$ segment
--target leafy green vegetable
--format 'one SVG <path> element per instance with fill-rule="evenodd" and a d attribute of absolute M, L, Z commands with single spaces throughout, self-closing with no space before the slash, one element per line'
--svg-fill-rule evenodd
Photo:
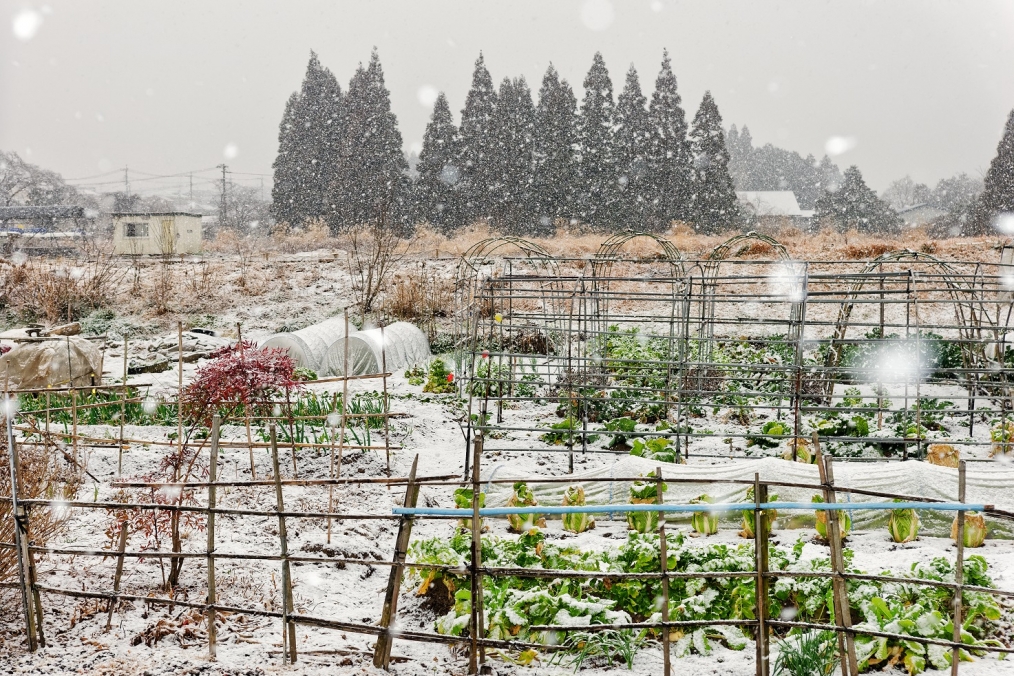
<path fill-rule="evenodd" d="M 897 543 L 902 543 L 914 541 L 918 535 L 920 525 L 920 521 L 917 513 L 915 509 L 896 509 L 891 511 L 888 523 L 888 530 L 893 541 Z M 895 499 L 894 502 L 901 502 L 901 499 Z"/>
<path fill-rule="evenodd" d="M 564 530 L 576 533 L 580 533 L 595 527 L 595 521 L 591 514 L 583 513 L 572 513 L 562 515 L 563 526 Z M 585 493 L 583 488 L 579 485 L 572 485 L 567 488 L 564 494 L 563 501 L 563 506 L 580 506 L 585 505 Z"/>
<path fill-rule="evenodd" d="M 664 437 L 659 437 L 650 439 L 635 439 L 632 444 L 630 454 L 635 456 L 642 457 L 659 462 L 678 463 L 680 459 L 679 453 L 671 439 Z"/>
<path fill-rule="evenodd" d="M 459 509 L 473 509 L 472 500 L 473 502 L 473 490 L 470 488 L 459 488 L 454 491 L 453 496 L 455 502 L 455 506 Z M 472 518 L 464 518 L 459 520 L 459 527 L 466 530 L 471 530 L 472 522 Z M 484 507 L 486 495 L 484 492 L 480 492 L 478 501 L 480 509 Z M 481 518 L 480 520 L 480 528 L 481 526 Z"/>
<path fill-rule="evenodd" d="M 840 538 L 845 539 L 848 535 L 852 526 L 851 516 L 847 510 L 837 510 L 838 516 L 838 523 Z M 819 537 L 825 541 L 829 540 L 828 534 L 827 511 L 823 510 L 816 510 L 816 529 Z M 819 503 L 823 503 L 824 499 L 822 495 L 818 494 L 813 496 L 811 502 Z"/>
<path fill-rule="evenodd" d="M 987 528 L 985 518 L 983 515 L 976 512 L 966 512 L 964 520 L 963 539 L 964 546 L 974 548 L 983 546 L 987 533 Z M 951 539 L 957 541 L 958 519 L 956 515 L 951 527 Z"/>
<path fill-rule="evenodd" d="M 546 528 L 546 519 L 539 514 L 511 514 L 507 517 L 511 529 L 516 532 L 524 532 L 536 527 Z M 515 482 L 513 493 L 507 502 L 507 507 L 537 506 L 538 502 L 530 489 L 525 482 Z M 469 503 L 472 497 L 469 496 Z"/>
<path fill-rule="evenodd" d="M 741 510 L 743 528 L 739 535 L 746 538 L 754 538 L 755 534 L 755 515 L 753 510 Z M 762 512 L 762 523 L 768 534 L 769 534 L 777 517 L 777 510 L 773 509 L 765 509 L 760 511 Z M 746 491 L 745 502 L 754 501 L 754 490 L 752 486 Z M 776 502 L 779 496 L 776 494 L 771 494 L 767 497 L 769 502 Z"/>
<path fill-rule="evenodd" d="M 778 643 L 778 655 L 774 663 L 773 676 L 830 676 L 837 668 L 840 661 L 836 636 L 833 631 L 806 631 L 808 632 L 792 635 Z"/>
<path fill-rule="evenodd" d="M 657 481 L 640 480 L 632 483 L 629 490 L 631 504 L 654 504 L 660 501 L 659 486 L 664 493 L 668 488 L 664 482 L 659 485 Z M 628 529 L 642 533 L 654 531 L 658 526 L 658 512 L 650 511 L 627 512 Z M 655 477 L 654 472 L 649 472 L 647 478 Z"/>
<path fill-rule="evenodd" d="M 693 512 L 691 521 L 693 530 L 697 533 L 705 535 L 712 535 L 718 532 L 718 514 L 707 512 Z M 707 495 L 703 495 L 691 500 L 691 504 L 714 504 L 714 499 Z"/>

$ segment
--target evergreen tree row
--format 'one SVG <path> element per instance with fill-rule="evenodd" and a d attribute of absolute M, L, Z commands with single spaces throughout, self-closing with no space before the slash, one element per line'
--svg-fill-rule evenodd
<path fill-rule="evenodd" d="M 274 165 L 273 211 L 278 221 L 297 225 L 320 218 L 334 231 L 375 218 L 382 209 L 401 223 L 428 223 L 449 231 L 484 219 L 500 231 L 524 235 L 549 234 L 561 223 L 582 223 L 605 229 L 665 229 L 675 221 L 690 222 L 707 233 L 738 225 L 739 217 L 720 112 L 708 92 L 689 126 L 667 52 L 664 56 L 650 101 L 643 95 L 636 70 L 631 65 L 619 96 L 614 100 L 612 82 L 601 54 L 596 53 L 584 83 L 580 104 L 570 85 L 550 65 L 535 98 L 525 78 L 506 78 L 496 87 L 481 55 L 476 62 L 471 86 L 457 127 L 446 97 L 440 93 L 425 132 L 414 181 L 409 181 L 398 130 L 376 51 L 367 68 L 360 67 L 344 94 L 333 76 L 312 53 L 303 85 L 288 101 L 279 134 L 279 153 Z"/>
<path fill-rule="evenodd" d="M 334 232 L 346 225 L 371 221 L 382 211 L 389 215 L 403 216 L 410 205 L 411 183 L 407 177 L 407 164 L 402 151 L 402 139 L 393 113 L 378 56 L 375 50 L 367 67 L 360 64 L 351 81 L 347 92 L 343 92 L 334 75 L 320 64 L 316 54 L 312 52 L 301 89 L 291 95 L 286 105 L 279 131 L 279 151 L 273 166 L 272 213 L 277 221 L 295 225 L 321 219 Z"/>

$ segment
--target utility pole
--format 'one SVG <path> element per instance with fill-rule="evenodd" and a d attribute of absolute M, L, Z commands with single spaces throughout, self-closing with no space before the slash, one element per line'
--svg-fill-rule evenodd
<path fill-rule="evenodd" d="M 226 177 L 227 165 L 223 164 L 217 166 L 222 169 L 222 186 L 220 210 L 219 224 L 219 228 L 224 227 L 226 218 L 226 187 L 227 189 Z"/>
<path fill-rule="evenodd" d="M 193 202 L 193 176 L 192 172 L 189 176 L 189 199 L 192 208 Z"/>
<path fill-rule="evenodd" d="M 125 166 L 124 170 L 124 174 L 125 192 L 127 197 L 130 198 L 129 174 L 129 167 Z"/>

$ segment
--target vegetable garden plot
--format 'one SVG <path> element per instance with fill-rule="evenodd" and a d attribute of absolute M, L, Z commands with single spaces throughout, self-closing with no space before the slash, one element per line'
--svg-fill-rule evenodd
<path fill-rule="evenodd" d="M 513 450 L 623 452 L 679 463 L 694 455 L 736 457 L 773 454 L 813 460 L 809 436 L 818 431 L 828 453 L 845 458 L 925 458 L 953 463 L 958 454 L 975 460 L 1006 454 L 1010 435 L 1008 371 L 1006 338 L 1011 304 L 997 276 L 980 264 L 945 263 L 909 251 L 866 264 L 735 261 L 686 262 L 686 277 L 665 276 L 667 264 L 641 265 L 643 277 L 599 277 L 600 268 L 589 264 L 584 275 L 552 277 L 521 275 L 488 279 L 474 302 L 471 348 L 460 356 L 459 387 L 469 400 L 469 428 L 487 433 L 487 452 Z"/>

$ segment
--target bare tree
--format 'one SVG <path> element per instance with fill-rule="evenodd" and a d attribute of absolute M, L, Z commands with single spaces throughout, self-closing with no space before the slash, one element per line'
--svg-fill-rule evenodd
<path fill-rule="evenodd" d="M 350 228 L 343 235 L 343 247 L 346 251 L 350 275 L 352 279 L 352 292 L 354 300 L 363 315 L 371 311 L 375 302 L 387 285 L 392 268 L 405 257 L 410 247 L 410 243 L 401 239 L 397 228 L 392 225 L 386 208 L 381 207 L 375 220 L 370 223 Z"/>
<path fill-rule="evenodd" d="M 220 227 L 231 228 L 241 234 L 246 234 L 253 230 L 258 229 L 265 233 L 269 231 L 271 203 L 261 199 L 259 189 L 246 187 L 231 183 L 227 193 L 225 221 Z"/>
<path fill-rule="evenodd" d="M 28 205 L 37 206 L 68 205 L 94 206 L 90 201 L 83 198 L 73 186 L 68 185 L 58 173 L 47 170 L 25 161 L 15 152 L 0 152 L 0 206 Z"/>
<path fill-rule="evenodd" d="M 881 194 L 881 198 L 896 210 L 930 202 L 932 198 L 931 189 L 924 184 L 914 182 L 910 176 L 906 176 L 891 183 Z"/>

